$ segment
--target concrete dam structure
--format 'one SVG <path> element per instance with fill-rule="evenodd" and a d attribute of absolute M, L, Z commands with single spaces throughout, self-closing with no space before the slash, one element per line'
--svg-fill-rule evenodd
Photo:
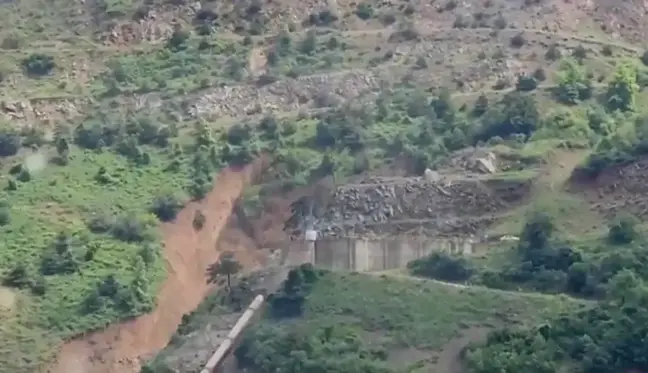
<path fill-rule="evenodd" d="M 296 247 L 288 250 L 292 252 L 298 251 L 307 252 L 303 257 L 317 266 L 332 270 L 346 270 L 362 272 L 371 271 L 379 271 L 406 267 L 408 262 L 429 255 L 434 252 L 444 252 L 453 254 L 468 255 L 476 252 L 478 244 L 473 238 L 440 238 L 397 236 L 385 238 L 325 237 L 315 241 L 302 241 L 294 245 L 302 248 L 295 251 Z"/>

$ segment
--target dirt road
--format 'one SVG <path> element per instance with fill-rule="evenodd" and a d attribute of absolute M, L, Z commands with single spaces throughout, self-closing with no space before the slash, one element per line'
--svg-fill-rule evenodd
<path fill-rule="evenodd" d="M 200 203 L 191 203 L 180 212 L 175 222 L 162 225 L 164 240 L 164 255 L 167 262 L 168 276 L 161 288 L 155 310 L 151 313 L 128 322 L 112 325 L 106 329 L 71 341 L 63 345 L 57 361 L 48 372 L 53 373 L 139 373 L 142 359 L 154 354 L 168 343 L 183 315 L 196 308 L 210 289 L 205 277 L 206 267 L 217 260 L 220 252 L 225 249 L 234 251 L 245 268 L 256 267 L 261 259 L 254 245 L 235 232 L 227 232 L 236 228 L 226 228 L 226 224 L 231 213 L 234 201 L 239 197 L 245 185 L 249 183 L 260 165 L 256 164 L 241 171 L 226 170 L 217 177 L 213 191 Z M 196 210 L 200 210 L 208 217 L 202 230 L 196 231 L 191 224 Z"/>

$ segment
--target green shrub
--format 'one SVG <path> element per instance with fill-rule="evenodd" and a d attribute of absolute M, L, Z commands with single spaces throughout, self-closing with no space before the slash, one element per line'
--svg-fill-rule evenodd
<path fill-rule="evenodd" d="M 520 48 L 525 45 L 527 41 L 523 34 L 524 33 L 519 33 L 517 34 L 511 38 L 510 43 L 512 47 L 516 48 Z"/>
<path fill-rule="evenodd" d="M 0 226 L 4 226 L 10 223 L 11 219 L 10 212 L 10 207 L 7 201 L 3 200 L 0 200 Z"/>
<path fill-rule="evenodd" d="M 202 211 L 201 210 L 197 210 L 194 216 L 192 224 L 194 228 L 194 229 L 198 230 L 202 229 L 206 221 L 206 217 Z"/>
<path fill-rule="evenodd" d="M 16 288 L 22 288 L 26 287 L 30 285 L 30 278 L 29 273 L 27 267 L 23 264 L 19 264 L 10 269 L 10 271 L 6 274 L 5 274 L 2 280 L 2 283 L 4 286 Z"/>
<path fill-rule="evenodd" d="M 561 58 L 562 58 L 562 54 L 557 44 L 553 44 L 551 45 L 550 45 L 545 54 L 545 58 L 550 61 L 555 61 Z"/>
<path fill-rule="evenodd" d="M 22 145 L 22 139 L 19 133 L 15 129 L 6 127 L 1 129 L 0 130 L 0 156 L 4 157 L 11 156 L 17 154 Z"/>
<path fill-rule="evenodd" d="M 268 297 L 268 302 L 270 306 L 271 315 L 276 318 L 286 318 L 297 317 L 301 315 L 306 298 L 310 293 L 319 276 L 311 264 L 302 264 L 300 267 L 290 270 L 286 279 L 283 283 L 281 289 Z"/>
<path fill-rule="evenodd" d="M 190 32 L 187 31 L 180 28 L 176 28 L 168 40 L 166 46 L 170 49 L 176 51 L 183 50 L 187 48 L 187 42 L 190 37 Z"/>
<path fill-rule="evenodd" d="M 160 220 L 166 222 L 171 221 L 175 218 L 177 214 L 182 208 L 184 204 L 182 199 L 177 196 L 173 195 L 164 195 L 156 198 L 153 202 L 151 208 L 151 212 L 155 214 Z"/>
<path fill-rule="evenodd" d="M 610 225 L 608 233 L 608 241 L 615 245 L 622 245 L 631 243 L 637 239 L 639 235 L 636 229 L 638 223 L 637 219 L 633 217 L 628 215 L 624 215 L 616 218 L 614 222 Z"/>
<path fill-rule="evenodd" d="M 363 20 L 367 20 L 373 17 L 374 11 L 373 12 L 373 7 L 369 4 L 365 2 L 360 2 L 357 6 L 355 13 L 357 17 Z"/>
<path fill-rule="evenodd" d="M 39 53 L 35 53 L 30 55 L 22 61 L 22 65 L 25 71 L 28 75 L 35 76 L 42 76 L 49 75 L 53 71 L 56 66 L 55 62 L 53 57 L 49 55 Z"/>
<path fill-rule="evenodd" d="M 538 84 L 537 80 L 533 77 L 522 74 L 523 75 L 519 75 L 517 81 L 516 86 L 516 90 L 521 91 L 531 91 L 536 89 L 538 85 Z"/>
<path fill-rule="evenodd" d="M 502 100 L 488 110 L 481 119 L 481 128 L 478 132 L 476 140 L 486 141 L 491 138 L 497 136 L 503 138 L 507 138 L 515 134 L 520 134 L 525 136 L 530 136 L 536 129 L 539 123 L 540 115 L 533 97 L 515 92 L 507 94 Z"/>
<path fill-rule="evenodd" d="M 645 51 L 640 58 L 642 63 L 646 66 L 648 66 L 648 51 Z"/>
<path fill-rule="evenodd" d="M 418 276 L 427 277 L 444 281 L 457 282 L 467 281 L 474 274 L 474 270 L 465 258 L 458 256 L 452 256 L 445 253 L 439 253 L 437 252 L 427 257 L 411 261 L 407 266 L 409 270 L 413 275 Z"/>
<path fill-rule="evenodd" d="M 114 223 L 110 232 L 116 239 L 126 242 L 140 242 L 149 241 L 152 239 L 149 225 L 141 219 L 131 214 L 127 214 L 116 218 Z"/>

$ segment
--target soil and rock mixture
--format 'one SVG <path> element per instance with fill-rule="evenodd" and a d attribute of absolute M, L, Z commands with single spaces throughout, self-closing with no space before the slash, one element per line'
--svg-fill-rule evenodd
<path fill-rule="evenodd" d="M 473 148 L 457 152 L 439 164 L 441 168 L 437 171 L 427 170 L 424 176 L 367 176 L 350 180 L 348 184 L 338 185 L 323 182 L 309 192 L 293 198 L 292 215 L 286 222 L 286 228 L 294 236 L 298 237 L 311 227 L 317 230 L 324 236 L 354 236 L 421 235 L 433 237 L 445 237 L 470 236 L 482 233 L 489 226 L 512 210 L 527 202 L 537 173 L 512 174 L 524 167 L 517 158 L 502 156 L 485 149 Z"/>
<path fill-rule="evenodd" d="M 319 217 L 323 235 L 344 235 L 373 233 L 378 235 L 391 234 L 416 233 L 434 236 L 472 235 L 487 226 L 507 211 L 523 203 L 533 181 L 506 180 L 469 178 L 449 180 L 429 181 L 422 177 L 415 177 L 381 183 L 363 184 L 339 187 L 333 194 L 332 200 L 323 216 Z"/>
<path fill-rule="evenodd" d="M 644 157 L 638 161 L 625 165 L 609 168 L 593 179 L 580 177 L 573 181 L 572 188 L 582 190 L 591 204 L 593 210 L 609 218 L 613 218 L 619 213 L 629 213 L 642 218 L 648 216 L 648 157 Z"/>

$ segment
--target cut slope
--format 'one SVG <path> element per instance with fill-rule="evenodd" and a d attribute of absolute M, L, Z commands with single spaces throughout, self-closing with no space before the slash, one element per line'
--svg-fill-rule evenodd
<path fill-rule="evenodd" d="M 250 167 L 242 171 L 229 170 L 222 173 L 216 181 L 213 191 L 200 203 L 191 203 L 180 212 L 174 223 L 163 225 L 163 229 L 168 276 L 162 287 L 155 310 L 151 313 L 124 323 L 113 325 L 106 329 L 72 341 L 63 346 L 56 364 L 49 372 L 54 373 L 123 373 L 138 372 L 140 368 L 140 359 L 156 352 L 167 344 L 184 314 L 194 309 L 201 301 L 210 288 L 205 278 L 205 271 L 208 265 L 217 260 L 221 250 L 216 249 L 216 243 L 223 230 L 231 212 L 234 202 L 238 198 L 244 187 L 254 175 L 255 167 Z M 205 226 L 199 231 L 195 231 L 192 224 L 194 215 L 200 209 L 207 217 Z M 256 258 L 248 252 L 228 247 L 241 253 L 239 259 L 244 266 L 254 265 Z"/>

